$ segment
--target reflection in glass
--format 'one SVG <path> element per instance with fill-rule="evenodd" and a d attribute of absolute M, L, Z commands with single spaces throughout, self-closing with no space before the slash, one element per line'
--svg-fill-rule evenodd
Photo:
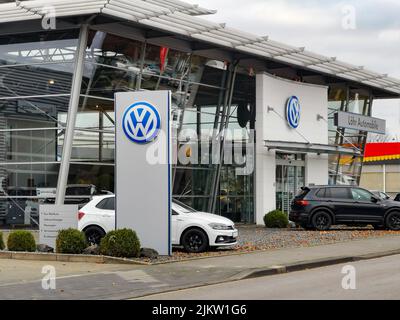
<path fill-rule="evenodd" d="M 68 183 L 70 185 L 93 185 L 97 188 L 98 192 L 106 192 L 104 191 L 114 192 L 114 166 L 110 165 L 102 165 L 86 164 L 82 163 L 76 164 L 72 161 L 70 168 Z"/>
<path fill-rule="evenodd" d="M 138 41 L 124 39 L 115 35 L 109 34 L 99 31 L 91 31 L 89 36 L 88 47 L 86 54 L 86 61 L 84 71 L 81 93 L 87 95 L 113 98 L 115 92 L 133 91 L 137 89 L 137 83 L 141 68 L 141 56 L 144 44 Z"/>
<path fill-rule="evenodd" d="M 176 79 L 181 82 L 183 79 L 187 79 L 190 67 L 190 54 L 178 51 L 165 47 L 148 44 L 146 46 L 146 53 L 145 55 L 143 73 L 144 73 L 143 77 L 149 79 L 154 75 L 172 79 Z"/>
<path fill-rule="evenodd" d="M 28 34 L 23 35 L 19 34 L 9 35 L 0 37 L 0 66 L 26 64 L 46 64 L 51 69 L 61 71 L 65 71 L 63 63 L 68 62 L 73 62 L 74 60 L 79 30 L 70 30 L 68 31 L 60 31 L 44 32 Z M 60 64 L 59 66 L 51 67 L 48 65 L 52 63 Z"/>
<path fill-rule="evenodd" d="M 85 63 L 84 68 L 84 73 L 81 90 L 82 95 L 102 97 L 113 99 L 115 92 L 122 92 L 135 91 L 137 79 L 139 74 L 135 71 L 116 68 L 90 63 Z"/>
<path fill-rule="evenodd" d="M 336 88 L 334 87 L 330 90 L 329 97 L 328 111 L 329 115 L 328 119 L 329 131 L 329 143 L 333 145 L 339 145 L 345 147 L 358 148 L 363 154 L 363 149 L 365 145 L 368 133 L 351 129 L 337 128 L 334 124 L 334 114 L 339 111 L 351 112 L 368 116 L 371 116 L 371 110 L 372 100 L 367 96 L 362 95 L 352 90 L 347 90 L 343 88 Z M 362 164 L 362 158 L 358 156 L 344 155 L 329 155 L 329 184 L 357 185 L 360 180 Z"/>
<path fill-rule="evenodd" d="M 81 97 L 75 127 L 71 161 L 87 162 L 114 163 L 115 138 L 114 130 L 115 128 L 114 101 L 96 98 Z M 67 113 L 59 113 L 59 120 L 62 122 L 66 121 Z M 59 147 L 61 150 L 63 143 L 63 135 L 59 139 Z"/>
<path fill-rule="evenodd" d="M 59 64 L 16 66 L 4 68 L 0 68 L 0 76 L 1 80 L 0 93 L 0 97 L 29 96 L 38 96 L 70 93 L 71 88 L 73 69 L 73 63 L 63 64 Z"/>
<path fill-rule="evenodd" d="M 140 70 L 140 61 L 143 43 L 138 41 L 123 38 L 115 35 L 109 34 L 99 31 L 91 31 L 89 35 L 88 46 L 86 53 L 86 62 L 101 64 L 119 68 L 138 73 Z"/>
<path fill-rule="evenodd" d="M 173 124 L 173 136 L 176 140 L 185 129 L 194 129 L 199 139 L 208 143 L 214 129 L 221 129 L 222 110 L 226 101 L 226 83 L 229 71 L 227 62 L 210 59 L 164 47 L 129 39 L 98 31 L 90 31 L 86 53 L 79 106 L 75 127 L 71 162 L 68 183 L 80 186 L 94 185 L 98 190 L 114 191 L 114 158 L 115 142 L 114 93 L 141 90 L 170 90 L 172 94 Z M 0 223 L 18 224 L 27 222 L 35 209 L 24 209 L 37 207 L 43 197 L 54 196 L 64 140 L 64 127 L 67 118 L 78 30 L 45 32 L 11 37 L 0 37 L 0 77 L 5 85 L 0 87 L 0 152 L 0 179 L 5 192 L 10 192 L 12 199 L 4 193 L 3 210 L 0 204 Z M 237 177 L 235 164 L 222 164 L 220 194 L 217 203 L 217 213 L 239 222 L 254 222 L 253 175 Z M 202 165 L 193 164 L 175 166 L 173 174 L 174 184 L 173 189 L 174 197 L 199 210 L 207 211 L 213 195 L 211 186 L 218 165 L 207 163 Z M 248 140 L 252 122 L 240 122 L 239 110 L 253 110 L 255 94 L 255 77 L 247 73 L 246 68 L 241 68 L 237 76 L 228 128 L 237 129 L 239 133 L 229 138 L 236 142 Z M 7 201 L 18 200 L 18 209 L 6 217 Z M 175 144 L 176 149 L 184 144 L 184 139 Z"/>

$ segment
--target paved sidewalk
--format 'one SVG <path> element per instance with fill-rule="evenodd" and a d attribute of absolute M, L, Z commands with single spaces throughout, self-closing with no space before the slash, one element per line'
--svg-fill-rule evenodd
<path fill-rule="evenodd" d="M 143 300 L 207 300 L 220 301 L 222 297 L 227 300 L 234 300 L 238 299 L 251 301 L 258 300 L 362 300 L 398 300 L 400 296 L 400 255 L 385 257 L 363 261 L 354 262 L 350 263 L 356 270 L 355 290 L 345 290 L 341 284 L 345 275 L 341 272 L 348 263 L 342 264 L 337 264 L 316 269 L 256 278 L 217 284 L 209 286 L 187 289 L 147 296 L 136 299 Z"/>
<path fill-rule="evenodd" d="M 149 266 L 137 266 L 115 265 L 111 267 L 103 265 L 90 266 L 81 264 L 77 271 L 77 265 L 73 263 L 63 263 L 58 276 L 62 275 L 62 278 L 57 278 L 57 289 L 48 291 L 42 289 L 41 284 L 42 275 L 39 270 L 41 265 L 49 265 L 49 262 L 37 262 L 33 264 L 15 260 L 0 260 L 0 299 L 127 299 L 157 293 L 227 281 L 237 280 L 255 276 L 265 275 L 270 270 L 281 271 L 287 267 L 286 272 L 304 268 L 342 262 L 346 259 L 358 258 L 400 253 L 400 236 L 387 236 L 389 237 L 370 239 L 312 247 L 284 249 L 231 256 Z M 82 272 L 83 268 L 92 272 Z M 56 271 L 61 266 L 55 265 Z"/>
<path fill-rule="evenodd" d="M 389 236 L 387 237 L 352 241 L 327 245 L 307 247 L 283 249 L 245 254 L 241 255 L 229 256 L 222 258 L 211 258 L 202 260 L 183 262 L 179 263 L 181 266 L 201 268 L 226 268 L 226 267 L 239 269 L 260 268 L 269 266 L 288 265 L 308 261 L 315 260 L 339 258 L 351 256 L 362 256 L 382 252 L 386 252 L 396 250 L 400 250 L 400 236 Z"/>

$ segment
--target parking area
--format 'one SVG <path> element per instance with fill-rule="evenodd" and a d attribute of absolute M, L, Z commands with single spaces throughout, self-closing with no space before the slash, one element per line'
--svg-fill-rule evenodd
<path fill-rule="evenodd" d="M 375 230 L 371 227 L 362 227 L 334 226 L 328 231 L 307 231 L 301 228 L 287 229 L 269 229 L 257 226 L 240 226 L 240 237 L 238 247 L 239 250 L 247 249 L 248 250 L 263 250 L 285 248 L 309 246 L 314 246 L 369 238 L 380 237 L 391 235 L 400 235 L 400 232 L 396 232 L 383 230 Z"/>
<path fill-rule="evenodd" d="M 333 226 L 331 230 L 322 232 L 318 231 L 307 231 L 303 229 L 269 229 L 261 226 L 249 225 L 238 226 L 239 232 L 239 238 L 238 245 L 234 247 L 207 252 L 199 254 L 190 254 L 178 249 L 174 250 L 172 258 L 163 257 L 160 259 L 174 260 L 178 260 L 190 258 L 196 258 L 234 254 L 258 251 L 263 251 L 287 248 L 308 247 L 338 243 L 373 238 L 378 238 L 396 235 L 400 235 L 400 232 L 379 230 L 375 230 L 371 227 L 365 227 L 361 228 L 342 226 Z"/>

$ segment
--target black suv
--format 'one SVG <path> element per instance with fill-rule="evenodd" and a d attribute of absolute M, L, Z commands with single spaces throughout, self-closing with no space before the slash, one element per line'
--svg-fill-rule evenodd
<path fill-rule="evenodd" d="M 290 220 L 298 224 L 306 229 L 314 229 L 322 231 L 327 230 L 333 225 L 343 224 L 344 225 L 372 225 L 377 229 L 381 229 L 400 230 L 400 203 L 390 200 L 384 200 L 377 197 L 367 190 L 358 187 L 346 186 L 313 186 L 309 187 L 303 187 L 293 200 L 291 204 Z"/>

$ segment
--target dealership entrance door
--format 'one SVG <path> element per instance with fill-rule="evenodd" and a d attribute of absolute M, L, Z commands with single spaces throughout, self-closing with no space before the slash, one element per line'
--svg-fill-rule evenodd
<path fill-rule="evenodd" d="M 301 187 L 305 185 L 305 154 L 293 154 L 277 153 L 276 158 L 276 209 L 289 214 L 290 208 L 290 204 L 292 200 Z"/>

